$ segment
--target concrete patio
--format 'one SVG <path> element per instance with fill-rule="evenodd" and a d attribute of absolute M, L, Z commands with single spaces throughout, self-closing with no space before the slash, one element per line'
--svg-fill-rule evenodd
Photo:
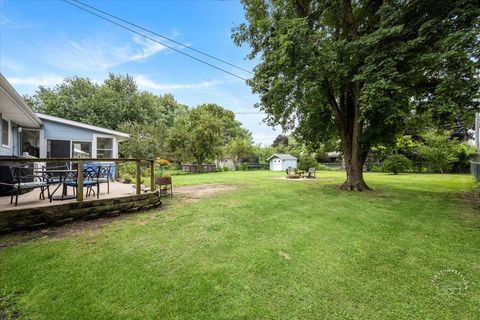
<path fill-rule="evenodd" d="M 39 200 L 40 189 L 38 188 L 24 194 L 18 196 L 18 205 L 10 204 L 10 196 L 0 196 L 0 212 L 15 209 L 22 209 L 43 207 L 72 202 L 76 202 L 76 199 L 60 200 L 54 200 L 50 202 L 45 191 L 46 200 Z M 135 184 L 126 184 L 118 182 L 110 182 L 110 192 L 107 194 L 107 184 L 100 184 L 100 190 L 99 199 L 109 199 L 132 195 L 136 194 Z M 91 195 L 87 198 L 84 192 L 84 202 L 97 200 L 96 194 L 95 196 Z M 55 196 L 60 195 L 61 193 L 61 188 L 56 191 Z M 68 188 L 68 195 L 72 195 L 72 188 Z M 56 188 L 55 184 L 50 187 L 51 192 Z M 15 196 L 13 200 L 15 201 Z M 95 192 L 96 188 L 94 188 Z"/>

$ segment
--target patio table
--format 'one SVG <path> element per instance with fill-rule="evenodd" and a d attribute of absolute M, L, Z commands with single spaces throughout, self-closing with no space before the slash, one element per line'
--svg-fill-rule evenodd
<path fill-rule="evenodd" d="M 53 200 L 64 200 L 73 199 L 77 197 L 74 195 L 67 195 L 67 191 L 65 185 L 68 176 L 72 176 L 73 173 L 76 179 L 77 174 L 77 170 L 71 169 L 45 169 L 41 170 L 35 170 L 36 173 L 40 173 L 52 175 L 58 175 L 58 182 L 53 182 L 49 184 L 58 184 L 57 186 L 50 195 L 50 202 Z M 60 195 L 54 196 L 57 191 L 60 187 L 62 185 L 62 194 Z M 48 180 L 50 178 L 47 178 L 47 182 Z"/>

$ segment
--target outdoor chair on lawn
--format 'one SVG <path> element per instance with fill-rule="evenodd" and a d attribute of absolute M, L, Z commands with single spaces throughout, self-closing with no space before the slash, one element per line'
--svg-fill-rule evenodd
<path fill-rule="evenodd" d="M 40 188 L 40 192 L 39 199 L 45 200 L 44 193 L 46 189 L 49 199 L 50 197 L 50 193 L 49 186 L 44 175 L 28 174 L 30 175 L 22 175 L 21 168 L 15 167 L 10 167 L 10 170 L 12 178 L 12 182 L 11 199 L 10 203 L 13 204 L 13 197 L 15 194 L 15 207 L 18 203 L 18 196 L 21 191 L 34 189 L 36 188 Z"/>
<path fill-rule="evenodd" d="M 308 174 L 307 178 L 313 178 L 315 179 L 316 177 L 315 172 L 316 174 L 316 169 L 313 167 L 312 167 L 308 169 Z"/>

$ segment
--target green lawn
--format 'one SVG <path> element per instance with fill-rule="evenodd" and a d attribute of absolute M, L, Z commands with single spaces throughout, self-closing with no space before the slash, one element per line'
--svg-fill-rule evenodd
<path fill-rule="evenodd" d="M 173 177 L 176 185 L 222 183 L 238 185 L 235 190 L 193 203 L 178 204 L 178 199 L 168 200 L 166 209 L 136 214 L 115 222 L 102 229 L 63 239 L 43 239 L 0 251 L 0 294 L 10 313 L 15 309 L 28 319 L 394 319 L 480 319 L 480 205 L 465 193 L 473 189 L 473 179 L 467 175 L 405 175 L 367 174 L 366 179 L 376 191 L 364 193 L 342 192 L 335 187 L 344 179 L 341 172 L 320 172 L 316 181 L 291 181 L 272 179 L 283 174 L 266 172 L 225 172 Z M 458 291 L 446 294 L 439 286 L 459 286 Z M 468 289 L 458 281 L 467 280 Z"/>

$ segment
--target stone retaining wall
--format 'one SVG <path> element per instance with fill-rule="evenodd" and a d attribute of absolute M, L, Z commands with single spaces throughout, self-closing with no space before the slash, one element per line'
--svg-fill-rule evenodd
<path fill-rule="evenodd" d="M 16 231 L 25 230 L 30 230 L 44 228 L 51 226 L 59 226 L 77 220 L 88 220 L 108 216 L 117 216 L 124 213 L 132 213 L 141 210 L 145 210 L 160 206 L 162 204 L 158 191 L 139 195 L 124 196 L 115 198 L 91 200 L 80 202 L 68 202 L 56 205 L 32 208 L 14 209 L 0 212 L 0 234 L 4 234 Z"/>

